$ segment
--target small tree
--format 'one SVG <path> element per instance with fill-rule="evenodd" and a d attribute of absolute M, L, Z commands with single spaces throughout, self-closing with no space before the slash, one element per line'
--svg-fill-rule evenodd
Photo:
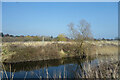
<path fill-rule="evenodd" d="M 70 37 L 74 39 L 75 41 L 79 41 L 88 40 L 93 38 L 90 28 L 91 26 L 87 21 L 83 20 L 81 20 L 79 24 L 78 26 L 77 24 L 77 28 L 75 27 L 73 23 L 68 24 L 68 25 L 70 32 Z"/>
<path fill-rule="evenodd" d="M 66 41 L 66 38 L 64 34 L 59 34 L 58 37 L 58 41 Z"/>
<path fill-rule="evenodd" d="M 70 35 L 70 36 L 75 42 L 77 46 L 77 48 L 81 50 L 80 54 L 81 53 L 84 53 L 84 48 L 83 44 L 85 40 L 88 40 L 93 39 L 92 34 L 90 29 L 91 25 L 86 21 L 85 20 L 81 20 L 79 24 L 75 27 L 76 26 L 72 23 L 68 24 Z"/>

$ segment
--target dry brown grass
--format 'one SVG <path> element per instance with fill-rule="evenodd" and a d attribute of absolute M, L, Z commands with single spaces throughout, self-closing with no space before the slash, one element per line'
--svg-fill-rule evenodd
<path fill-rule="evenodd" d="M 2 59 L 3 62 L 11 62 L 9 63 L 13 62 L 17 62 L 32 61 L 44 60 L 53 59 L 59 59 L 65 57 L 81 56 L 83 55 L 81 54 L 82 55 L 77 55 L 81 53 L 81 50 L 79 48 L 78 49 L 76 45 L 70 44 L 60 44 L 56 43 L 54 44 L 48 44 L 44 46 L 36 46 L 38 47 L 30 46 L 26 46 L 23 44 L 11 44 L 10 46 L 10 44 L 6 46 L 3 46 L 3 50 L 2 55 L 3 56 Z"/>
<path fill-rule="evenodd" d="M 85 69 L 84 67 L 85 73 L 86 73 L 88 74 L 84 75 L 84 78 L 105 78 L 118 79 L 119 77 L 119 73 L 118 72 L 119 68 L 118 63 L 120 62 L 116 62 L 112 63 L 102 63 L 95 67 L 90 67 L 89 69 Z M 82 77 L 83 77 L 83 76 L 82 75 Z"/>
<path fill-rule="evenodd" d="M 103 46 L 101 47 L 97 47 L 96 52 L 97 55 L 118 55 L 118 47 L 116 46 Z"/>
<path fill-rule="evenodd" d="M 5 60 L 2 62 L 16 62 L 31 61 L 35 61 L 42 60 L 53 59 L 60 58 L 60 55 L 56 46 L 54 45 L 40 46 L 39 47 L 27 46 L 14 45 L 10 45 L 6 50 L 10 52 L 7 52 L 9 53 L 3 54 L 3 59 L 1 60 Z"/>

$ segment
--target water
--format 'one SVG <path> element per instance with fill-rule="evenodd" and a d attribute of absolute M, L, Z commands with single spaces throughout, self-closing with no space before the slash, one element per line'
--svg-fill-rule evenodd
<path fill-rule="evenodd" d="M 111 56 L 108 57 L 104 56 L 100 56 L 96 58 L 96 57 L 86 59 L 74 58 L 69 58 L 54 60 L 41 61 L 31 62 L 18 63 L 12 64 L 4 64 L 4 68 L 6 72 L 4 72 L 2 76 L 2 74 L 0 75 L 4 78 L 8 78 L 6 77 L 10 78 L 11 77 L 18 78 L 70 78 L 79 77 L 77 76 L 81 77 L 84 73 L 84 75 L 88 74 L 84 71 L 87 71 L 89 68 L 89 66 L 92 67 L 98 66 L 100 62 L 105 63 L 105 62 L 116 61 L 118 57 L 116 55 L 115 57 Z M 13 77 L 12 75 L 13 73 Z"/>

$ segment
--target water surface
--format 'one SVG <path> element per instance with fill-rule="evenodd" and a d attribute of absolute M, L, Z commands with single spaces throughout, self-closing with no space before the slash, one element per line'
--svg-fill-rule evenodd
<path fill-rule="evenodd" d="M 112 62 L 117 60 L 118 57 L 116 56 L 98 56 L 100 57 L 95 57 L 86 59 L 74 58 L 68 58 L 52 60 L 41 61 L 29 62 L 16 63 L 12 64 L 4 64 L 4 68 L 3 68 L 6 72 L 0 75 L 4 78 L 8 78 L 7 77 L 9 78 L 13 76 L 10 74 L 13 74 L 14 78 L 71 78 L 78 77 L 82 76 L 84 71 L 90 68 L 89 67 L 89 66 L 92 67 L 98 66 L 100 62 L 104 63 L 107 62 L 107 63 L 112 61 Z M 88 73 L 84 73 L 84 75 L 86 74 Z"/>

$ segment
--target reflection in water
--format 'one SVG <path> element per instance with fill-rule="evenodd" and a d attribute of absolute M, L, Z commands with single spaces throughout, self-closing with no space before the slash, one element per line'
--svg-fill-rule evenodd
<path fill-rule="evenodd" d="M 11 71 L 13 72 L 15 68 L 16 72 L 23 71 L 27 71 L 39 69 L 46 67 L 57 67 L 61 65 L 70 64 L 80 64 L 84 62 L 85 60 L 86 59 L 74 58 L 65 58 L 63 59 L 57 59 L 49 60 L 41 61 L 37 61 L 33 62 L 35 61 L 31 62 L 25 62 L 17 63 L 13 63 L 7 64 L 9 63 L 4 63 L 4 64 L 6 71 L 7 71 L 11 70 L 9 68 L 10 64 L 12 68 Z"/>
<path fill-rule="evenodd" d="M 104 60 L 103 62 L 107 61 L 111 58 L 107 58 L 104 56 L 105 57 L 93 58 L 84 59 L 76 58 L 67 58 L 55 60 L 38 61 L 34 62 L 27 62 L 7 64 L 4 63 L 4 67 L 6 72 L 7 70 L 7 75 L 8 77 L 12 77 L 11 73 L 12 74 L 14 74 L 14 78 L 62 78 L 60 77 L 65 78 L 67 78 L 82 77 L 87 74 L 87 70 L 89 70 L 91 66 L 92 67 L 96 66 L 98 65 L 100 61 Z M 5 72 L 4 72 L 3 76 L 5 79 L 6 75 Z"/>

